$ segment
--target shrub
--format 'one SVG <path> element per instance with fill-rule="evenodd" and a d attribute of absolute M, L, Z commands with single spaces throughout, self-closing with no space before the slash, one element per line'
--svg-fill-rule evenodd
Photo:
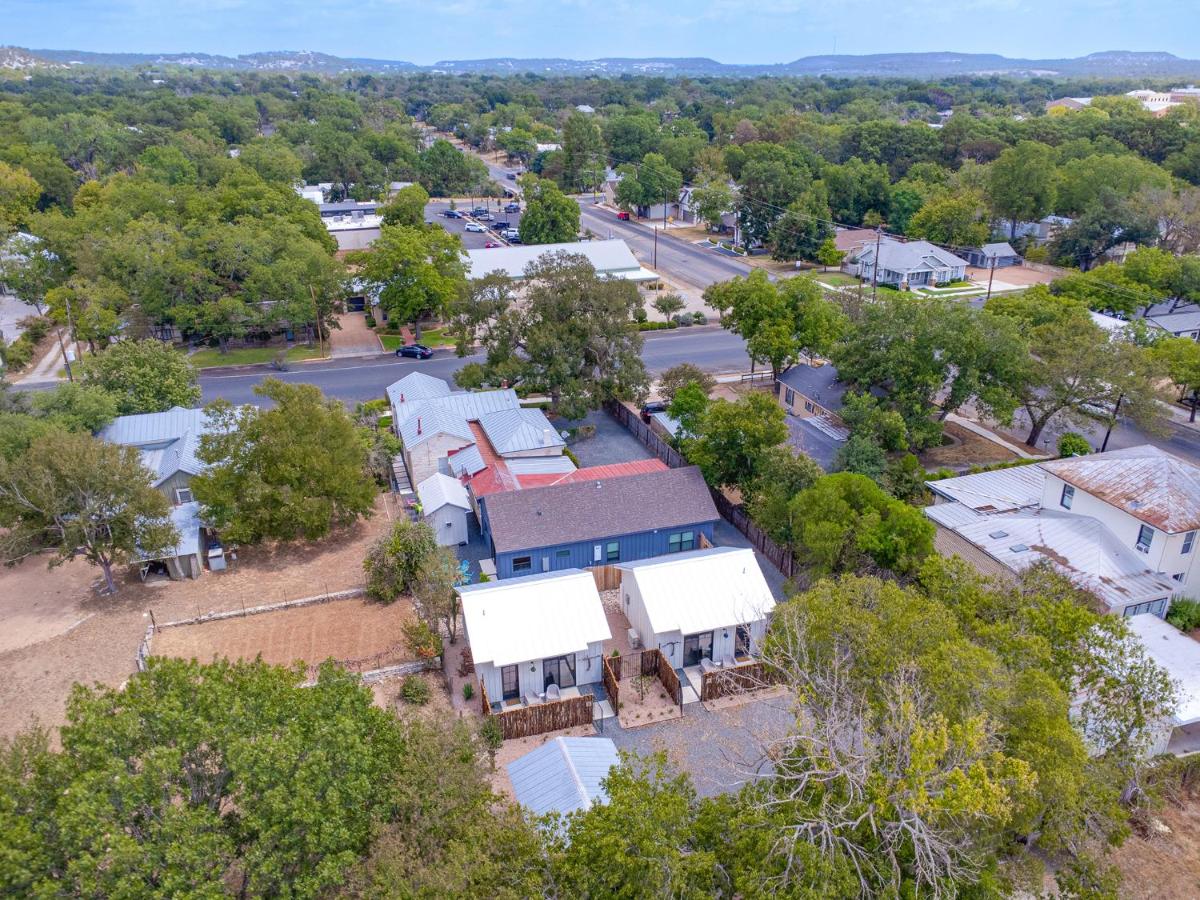
<path fill-rule="evenodd" d="M 576 455 L 572 452 L 570 448 L 564 448 L 564 455 L 568 457 L 577 468 L 582 468 Z"/>
<path fill-rule="evenodd" d="M 24 328 L 24 332 L 21 338 L 27 340 L 31 344 L 35 345 L 43 339 L 49 332 L 50 328 L 50 324 L 49 320 L 43 317 L 35 316 L 30 316 L 22 319 L 19 324 Z"/>
<path fill-rule="evenodd" d="M 1166 616 L 1167 621 L 1182 631 L 1189 631 L 1196 628 L 1200 628 L 1200 601 L 1188 599 L 1177 599 L 1172 603 L 1169 611 Z"/>
<path fill-rule="evenodd" d="M 634 320 L 639 323 L 643 323 L 647 322 L 648 316 L 644 307 L 638 307 L 634 313 Z"/>
<path fill-rule="evenodd" d="M 474 694 L 473 684 L 469 682 L 463 684 L 462 689 L 462 694 L 465 701 L 472 701 Z"/>
<path fill-rule="evenodd" d="M 32 359 L 33 350 L 32 345 L 25 341 L 22 337 L 0 350 L 0 356 L 8 369 L 13 372 L 17 372 L 28 366 Z"/>
<path fill-rule="evenodd" d="M 427 623 L 420 620 L 413 620 L 404 624 L 402 630 L 410 650 L 420 659 L 431 659 L 441 655 L 443 649 L 441 636 L 432 630 Z"/>
<path fill-rule="evenodd" d="M 481 572 L 478 578 L 478 583 L 485 583 L 491 581 L 491 577 L 487 573 Z"/>
<path fill-rule="evenodd" d="M 365 317 L 365 323 L 368 328 L 373 329 L 377 327 L 377 321 L 372 315 L 368 314 Z"/>
<path fill-rule="evenodd" d="M 404 677 L 401 690 L 401 696 L 406 703 L 417 705 L 426 705 L 431 698 L 431 691 L 425 680 L 415 674 Z"/>
<path fill-rule="evenodd" d="M 675 316 L 672 321 L 679 327 L 688 327 L 693 324 L 693 320 L 691 314 L 680 314 Z"/>
<path fill-rule="evenodd" d="M 707 316 L 702 312 L 696 311 L 692 313 L 693 323 L 697 325 L 703 325 L 707 324 Z"/>
<path fill-rule="evenodd" d="M 1075 432 L 1065 432 L 1059 438 L 1057 444 L 1058 454 L 1063 457 L 1069 457 L 1086 455 L 1090 453 L 1092 449 L 1090 444 L 1084 436 Z"/>

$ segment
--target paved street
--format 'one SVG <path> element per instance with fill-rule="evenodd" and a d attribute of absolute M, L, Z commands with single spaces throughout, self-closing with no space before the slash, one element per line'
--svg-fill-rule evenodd
<path fill-rule="evenodd" d="M 453 373 L 468 362 L 481 360 L 481 356 L 457 357 L 451 351 L 438 351 L 433 359 L 422 361 L 384 356 L 353 361 L 345 360 L 294 364 L 290 372 L 279 372 L 257 367 L 240 372 L 226 371 L 200 376 L 204 403 L 222 397 L 234 403 L 258 402 L 252 390 L 264 377 L 273 376 L 287 381 L 316 384 L 327 395 L 352 403 L 383 397 L 386 386 L 411 371 L 417 370 L 452 381 Z M 692 362 L 713 373 L 746 372 L 750 365 L 742 338 L 721 329 L 707 328 L 694 330 L 650 333 L 645 336 L 643 358 L 650 373 L 657 373 L 681 362 Z"/>

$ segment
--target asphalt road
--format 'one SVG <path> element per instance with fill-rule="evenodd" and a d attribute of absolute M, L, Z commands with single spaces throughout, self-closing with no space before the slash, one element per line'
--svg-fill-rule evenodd
<path fill-rule="evenodd" d="M 239 371 L 226 371 L 200 376 L 203 403 L 222 397 L 235 404 L 260 402 L 252 389 L 266 377 L 272 376 L 291 382 L 315 384 L 328 396 L 352 403 L 382 397 L 387 386 L 412 371 L 418 371 L 453 382 L 453 374 L 466 363 L 480 360 L 481 356 L 456 357 L 452 351 L 438 351 L 432 359 L 423 361 L 383 357 L 295 364 L 289 372 L 277 372 L 261 367 Z M 691 362 L 713 373 L 747 372 L 750 364 L 741 338 L 722 329 L 705 328 L 646 334 L 644 338 L 643 359 L 650 373 L 658 373 L 681 362 Z"/>

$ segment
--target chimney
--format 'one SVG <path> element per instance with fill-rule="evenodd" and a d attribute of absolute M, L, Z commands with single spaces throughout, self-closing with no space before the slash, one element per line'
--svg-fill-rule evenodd
<path fill-rule="evenodd" d="M 422 426 L 421 419 L 422 418 L 418 417 L 417 422 L 417 434 L 420 435 L 422 434 Z"/>

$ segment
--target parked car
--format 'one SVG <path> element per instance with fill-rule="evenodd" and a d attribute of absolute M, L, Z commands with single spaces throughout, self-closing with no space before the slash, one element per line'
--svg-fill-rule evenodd
<path fill-rule="evenodd" d="M 478 233 L 486 233 L 487 229 L 484 225 L 472 221 L 467 223 L 464 227 L 465 232 Z"/>
<path fill-rule="evenodd" d="M 626 211 L 619 211 L 617 214 L 617 218 L 620 220 L 626 221 L 630 220 L 630 213 Z"/>
<path fill-rule="evenodd" d="M 649 423 L 653 413 L 666 412 L 668 408 L 668 402 L 659 400 L 661 401 L 647 401 L 641 408 L 641 417 L 644 422 Z"/>
<path fill-rule="evenodd" d="M 511 222 L 505 220 L 500 221 L 494 221 L 492 226 L 496 229 L 501 230 L 505 230 L 513 227 Z"/>
<path fill-rule="evenodd" d="M 485 249 L 500 248 L 498 247 L 504 246 L 500 243 L 495 241 L 487 241 L 484 246 Z"/>
<path fill-rule="evenodd" d="M 478 206 L 472 210 L 472 216 L 478 217 L 489 213 L 487 207 Z"/>
<path fill-rule="evenodd" d="M 503 231 L 502 236 L 507 240 L 519 242 L 520 236 L 518 229 L 514 228 L 509 228 Z"/>
<path fill-rule="evenodd" d="M 404 357 L 413 358 L 421 360 L 430 358 L 434 355 L 432 349 L 424 345 L 419 344 L 403 345 L 394 352 L 397 357 Z"/>
<path fill-rule="evenodd" d="M 493 215 L 489 212 L 485 212 L 477 215 L 475 217 L 478 221 L 482 221 L 489 222 L 493 220 Z"/>
<path fill-rule="evenodd" d="M 520 213 L 520 207 L 519 203 L 512 202 L 514 203 L 509 203 L 503 208 L 506 213 Z"/>
<path fill-rule="evenodd" d="M 516 181 L 517 177 L 516 173 L 512 172 L 506 173 L 506 179 L 512 181 Z"/>
<path fill-rule="evenodd" d="M 448 209 L 442 212 L 443 216 L 450 219 L 454 219 L 463 218 L 462 213 L 456 210 Z"/>

